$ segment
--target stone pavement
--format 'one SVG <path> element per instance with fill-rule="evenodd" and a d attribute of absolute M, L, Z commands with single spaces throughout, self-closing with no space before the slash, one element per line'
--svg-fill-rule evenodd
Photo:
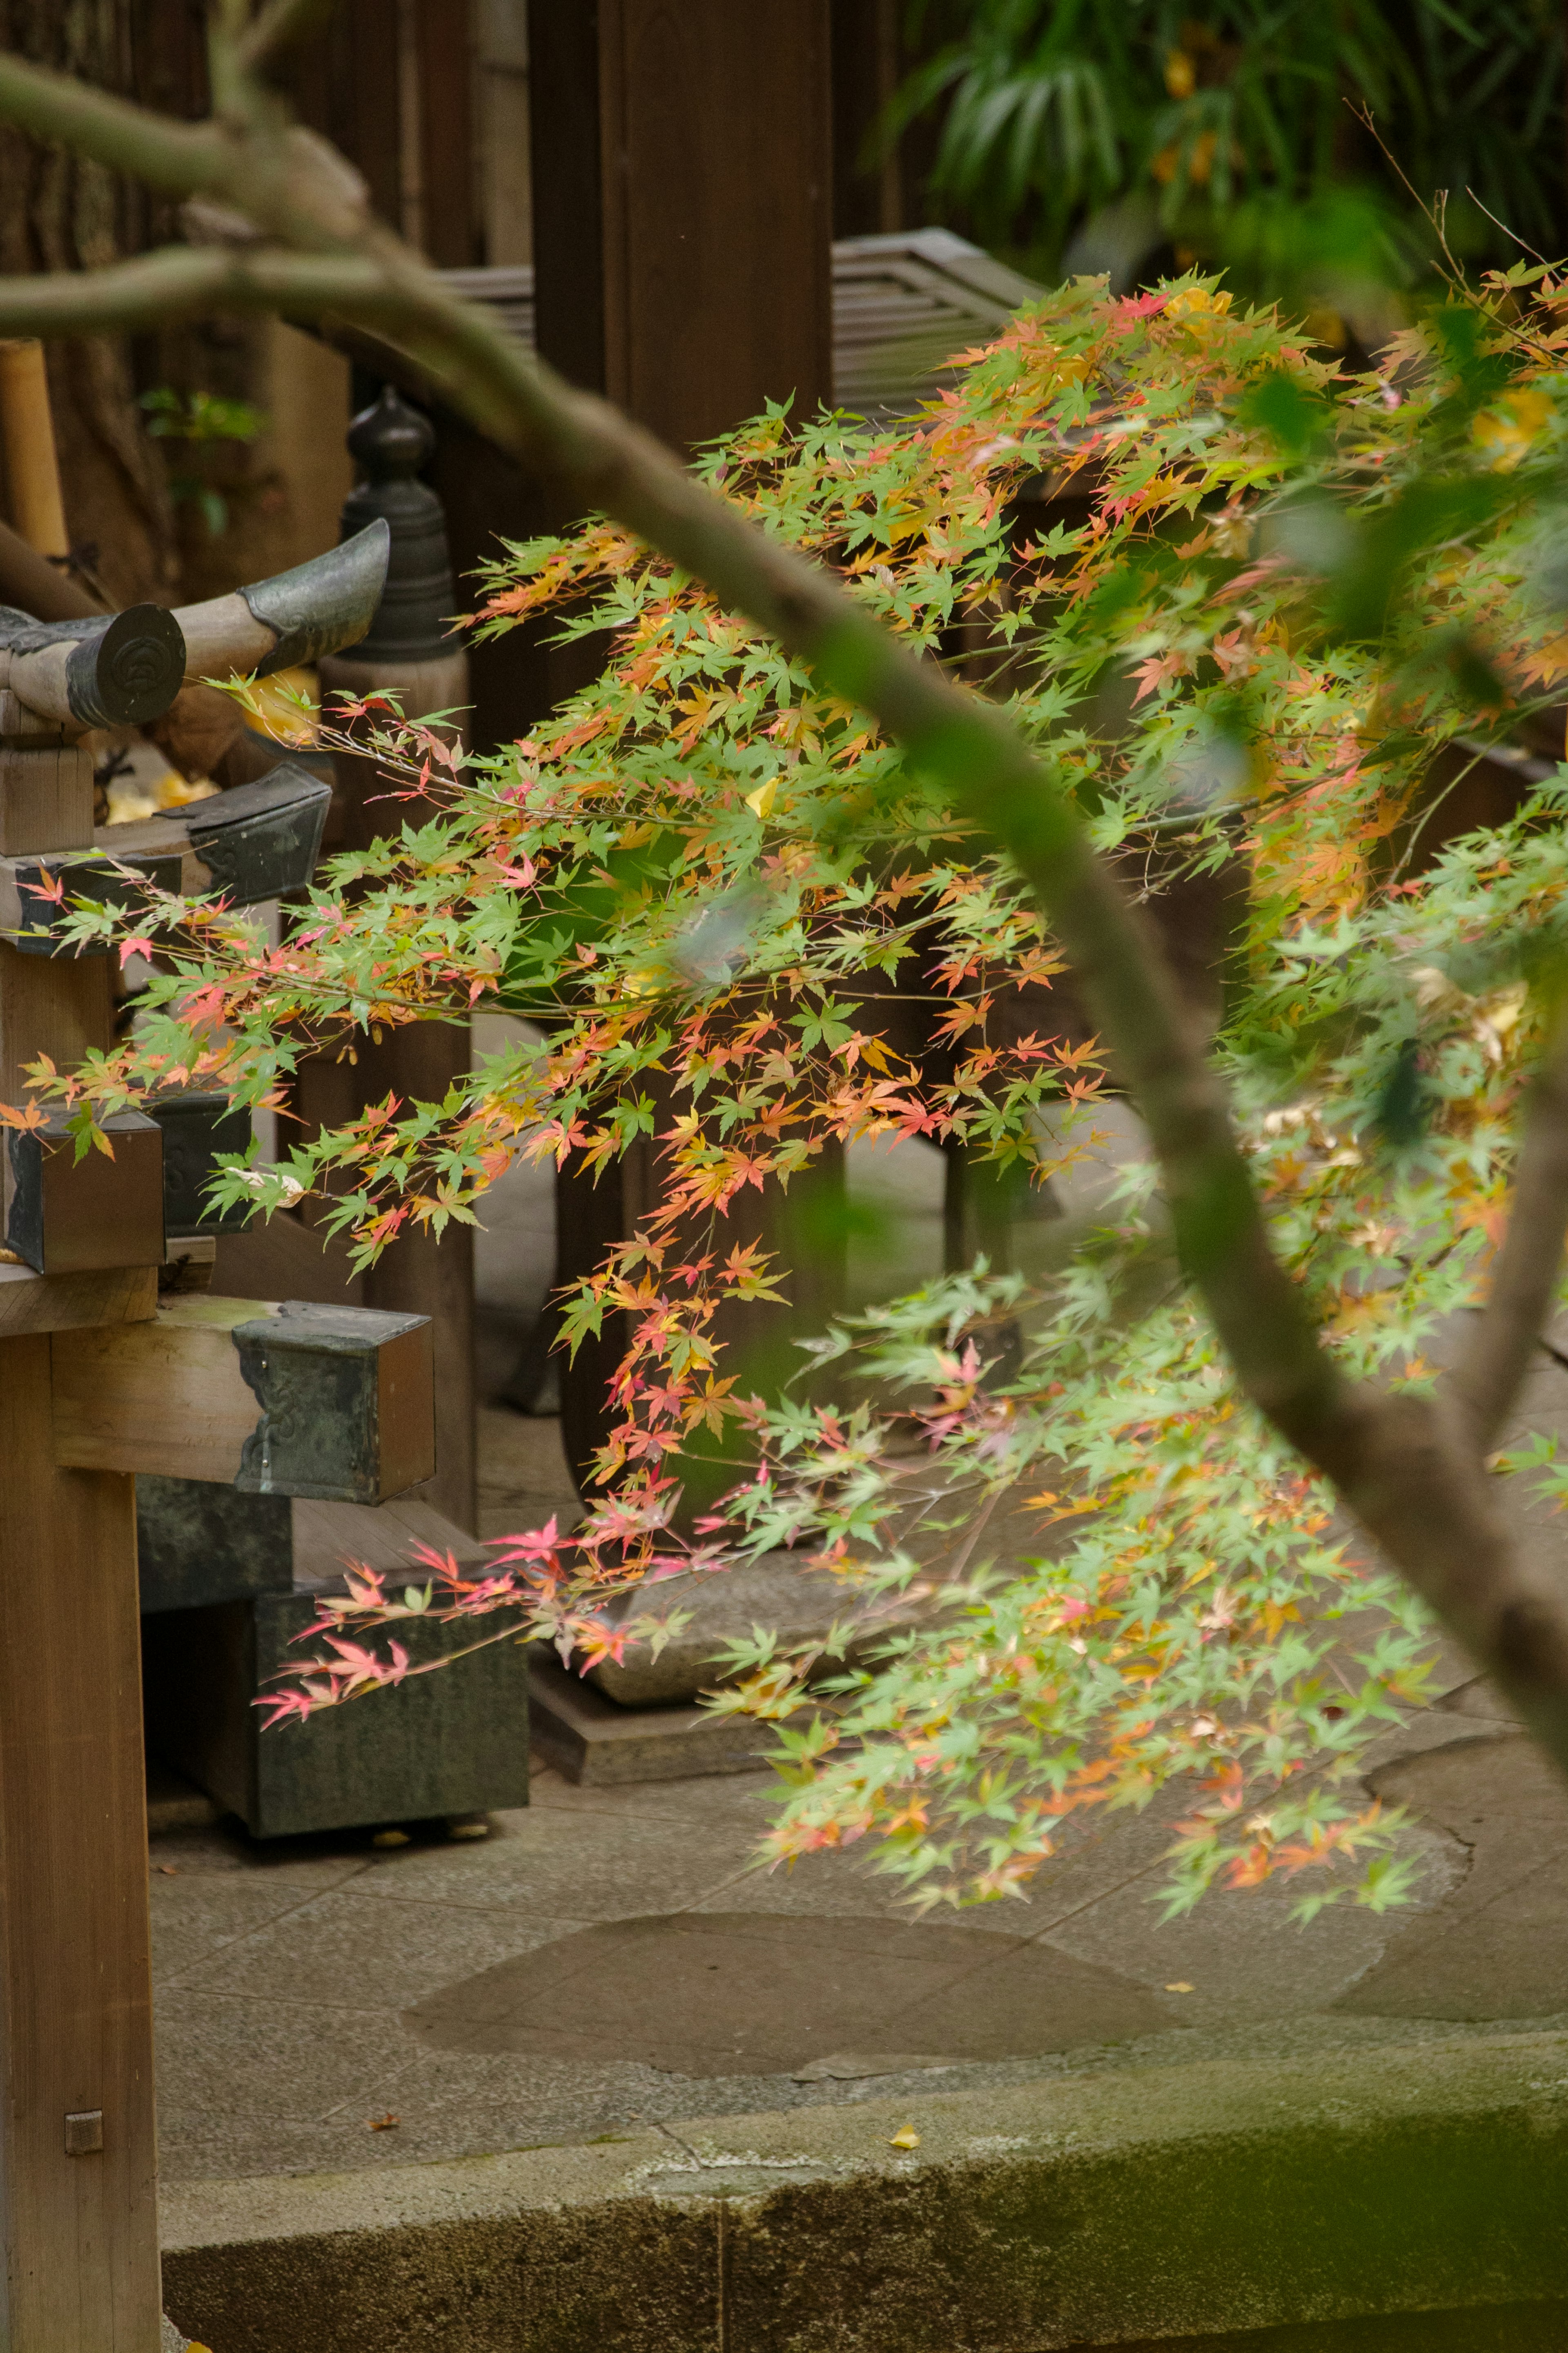
<path fill-rule="evenodd" d="M 1177 1799 L 1087 1830 L 1037 1875 L 1026 1901 L 917 1922 L 856 1852 L 820 1855 L 771 1874 L 754 1862 L 773 1778 L 767 1772 L 587 1790 L 541 1771 L 530 1809 L 494 1817 L 488 1841 L 458 1843 L 416 1830 L 406 1846 L 380 1850 L 362 1832 L 254 1845 L 232 1825 L 195 1824 L 155 1838 L 152 1854 L 163 2162 L 169 2181 L 377 2168 L 555 2144 L 588 2143 L 703 2118 L 1011 2084 L 1065 2071 L 1279 2047 L 1282 2033 L 1343 2045 L 1441 2031 L 1447 2021 L 1568 2023 L 1568 1795 L 1479 1686 L 1456 1678 L 1443 1703 L 1385 1743 L 1373 1786 L 1414 1816 L 1406 1839 L 1421 1862 L 1416 1903 L 1387 1915 L 1334 1906 L 1305 1930 L 1288 1921 L 1289 1886 L 1208 1898 L 1190 1918 L 1162 1925 L 1155 1899 Z M 513 1493 L 549 1497 L 554 1423 L 511 1418 Z"/>
<path fill-rule="evenodd" d="M 1189 1919 L 1162 1925 L 1156 1900 L 1178 1796 L 1079 1831 L 1018 1902 L 916 1921 L 855 1851 L 805 1859 L 786 1873 L 755 1867 L 773 1778 L 767 1772 L 585 1790 L 540 1770 L 530 1809 L 493 1817 L 488 1840 L 458 1843 L 416 1829 L 403 1847 L 377 1849 L 364 1831 L 258 1845 L 191 1804 L 152 1845 L 163 2168 L 174 2197 L 304 2174 L 374 2181 L 502 2152 L 667 2147 L 680 2167 L 732 2116 L 752 2145 L 768 2120 L 850 2134 L 858 2113 L 880 2148 L 888 2116 L 1022 2099 L 1144 2067 L 1205 2071 L 1296 2058 L 1306 2067 L 1450 2050 L 1456 2034 L 1501 2047 L 1522 2031 L 1568 2030 L 1568 1793 L 1458 1662 L 1438 1704 L 1381 1745 L 1373 1786 L 1410 1811 L 1418 1900 L 1387 1915 L 1334 1906 L 1305 1930 L 1289 1923 L 1290 1886 L 1208 1898 Z M 490 1389 L 500 1387 L 549 1278 L 548 1181 L 521 1171 L 499 1189 L 480 1252 L 481 1328 Z M 499 1534 L 575 1510 L 554 1421 L 489 1407 L 481 1414 L 481 1532 Z M 940 1165 L 919 1153 L 865 1165 L 864 1191 L 891 1210 L 885 1240 L 862 1240 L 858 1288 L 916 1280 L 940 1250 Z M 1568 1371 L 1543 1363 L 1525 1419 L 1568 1421 Z M 1562 1526 L 1537 1516 L 1533 1538 L 1559 1555 Z"/>

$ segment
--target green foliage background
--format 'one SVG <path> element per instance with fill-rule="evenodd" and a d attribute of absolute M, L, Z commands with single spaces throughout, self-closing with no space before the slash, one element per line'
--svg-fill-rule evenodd
<path fill-rule="evenodd" d="M 1321 270 L 1360 269 L 1370 233 L 1384 264 L 1419 276 L 1423 248 L 1410 235 L 1416 205 L 1449 191 L 1449 230 L 1457 250 L 1477 262 L 1511 262 L 1521 249 L 1487 212 L 1542 254 L 1559 250 L 1567 224 L 1563 11 L 1551 0 L 917 0 L 909 16 L 912 43 L 929 52 L 906 82 L 886 131 L 941 110 L 933 196 L 961 208 L 984 243 L 1010 250 L 1047 281 L 1074 264 L 1074 241 L 1107 245 L 1150 256 L 1174 245 L 1180 261 L 1226 259 L 1237 287 L 1286 294 L 1304 245 Z M 1376 139 L 1355 118 L 1363 109 L 1376 120 Z"/>

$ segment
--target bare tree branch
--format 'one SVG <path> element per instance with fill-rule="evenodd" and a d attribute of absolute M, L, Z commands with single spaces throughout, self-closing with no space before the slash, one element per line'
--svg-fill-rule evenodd
<path fill-rule="evenodd" d="M 220 198 L 257 225 L 264 242 L 160 254 L 74 279 L 0 281 L 0 332 L 79 334 L 198 311 L 276 310 L 287 315 L 372 325 L 416 359 L 458 410 L 500 448 L 627 527 L 805 659 L 829 691 L 861 703 L 1018 863 L 1064 949 L 1159 1157 L 1179 1250 L 1250 1398 L 1321 1472 L 1479 1662 L 1497 1676 L 1544 1744 L 1568 1770 L 1568 1600 L 1525 1565 L 1499 1516 L 1470 1419 L 1452 1402 L 1380 1394 L 1348 1384 L 1315 1333 L 1297 1289 L 1273 1254 L 1219 1081 L 1146 924 L 1092 849 L 1069 797 L 995 705 L 950 684 L 937 667 L 912 653 L 829 575 L 759 532 L 608 404 L 568 387 L 479 306 L 462 301 L 354 199 L 342 160 L 280 119 L 256 85 L 223 129 L 190 132 L 10 59 L 0 59 L 0 116 L 155 183 Z M 1544 1240 L 1555 1218 L 1552 1266 L 1562 1237 L 1568 1075 L 1548 1088 L 1513 1259 L 1505 1251 L 1481 1391 L 1500 1400 L 1515 1377 L 1519 1334 L 1551 1295 Z M 304 0 L 276 0 L 251 29 L 304 27 Z M 235 37 L 216 32 L 226 74 L 237 70 Z"/>
<path fill-rule="evenodd" d="M 1489 1301 L 1479 1317 L 1455 1371 L 1454 1385 L 1469 1419 L 1473 1443 L 1483 1456 L 1495 1443 L 1526 1376 L 1557 1293 L 1568 1226 L 1568 1023 L 1559 1020 L 1532 1090 L 1518 1165 L 1512 1207 Z"/>
<path fill-rule="evenodd" d="M 110 168 L 159 188 L 184 194 L 229 189 L 228 142 L 213 125 L 188 125 L 163 120 L 124 100 L 9 54 L 0 53 L 0 116 L 38 139 L 67 145 Z"/>

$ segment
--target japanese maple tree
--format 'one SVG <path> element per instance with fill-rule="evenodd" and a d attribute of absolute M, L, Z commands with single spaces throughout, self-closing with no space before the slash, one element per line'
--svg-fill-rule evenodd
<path fill-rule="evenodd" d="M 39 1072 L 88 1138 L 105 1113 L 193 1074 L 267 1102 L 304 1051 L 486 1000 L 534 1013 L 546 1035 L 437 1105 L 391 1104 L 267 1167 L 234 1166 L 224 1191 L 268 1207 L 316 1192 L 367 1252 L 408 1221 L 467 1218 L 516 1150 L 605 1161 L 657 1127 L 666 1176 L 658 1206 L 567 1307 L 569 1338 L 615 1309 L 631 1319 L 601 1503 L 581 1530 L 525 1532 L 477 1582 L 434 1560 L 399 1599 L 367 1574 L 327 1613 L 328 1648 L 280 1705 L 303 1711 L 403 1677 L 399 1615 L 471 1619 L 476 1642 L 537 1630 L 587 1659 L 644 1636 L 638 1587 L 787 1541 L 839 1576 L 844 1624 L 809 1654 L 748 1646 L 723 1704 L 777 1716 L 796 1782 L 774 1833 L 780 1852 L 869 1833 L 923 1897 L 1001 1894 L 1027 1876 L 1075 1810 L 1195 1783 L 1174 1892 L 1362 1855 L 1310 1895 L 1397 1896 L 1400 1865 L 1350 1770 L 1376 1729 L 1417 1698 L 1440 1621 L 1568 1763 L 1568 1602 L 1515 1538 L 1500 1472 L 1554 1479 L 1546 1440 L 1496 1451 L 1557 1298 L 1568 1199 L 1568 1042 L 1561 1027 L 1562 782 L 1550 763 L 1506 824 L 1415 856 L 1436 754 L 1471 760 L 1556 705 L 1568 653 L 1555 553 L 1563 501 L 1563 295 L 1544 267 L 1457 291 L 1363 377 L 1332 372 L 1286 323 L 1192 275 L 1131 301 L 1079 282 L 1021 316 L 929 413 L 897 431 L 770 415 L 731 437 L 689 478 L 602 405 L 567 392 L 379 229 L 245 79 L 300 12 L 279 4 L 236 42 L 236 99 L 214 125 L 189 132 L 0 59 L 0 111 L 245 211 L 260 237 L 0 291 L 6 323 L 43 332 L 215 306 L 325 308 L 393 325 L 479 425 L 574 489 L 596 519 L 497 563 L 477 623 L 492 631 L 552 612 L 614 638 L 601 679 L 504 755 L 462 762 L 437 736 L 361 708 L 393 776 L 445 779 L 443 814 L 332 868 L 278 948 L 222 908 L 165 898 L 137 934 L 166 958 L 133 1040 L 74 1073 Z M 1029 1283 L 978 1267 L 829 1335 L 799 1398 L 749 1398 L 715 1339 L 725 1302 L 765 1299 L 785 1278 L 727 1223 L 756 1187 L 798 1183 L 846 1140 L 924 1134 L 1047 1181 L 1090 1145 L 1108 1085 L 1137 1104 L 1150 1152 Z M 1172 983 L 1134 896 L 1222 866 L 1247 880 L 1224 1023 L 1214 1039 Z M 742 1485 L 689 1543 L 670 1537 L 679 1461 L 700 1432 L 734 1448 Z M 1016 496 L 1041 475 L 1085 492 L 1085 517 L 1019 537 Z M 949 1050 L 937 1061 L 889 1042 L 888 1001 L 914 995 Z M 1022 1496 L 1039 1537 L 998 1547 L 986 1532 Z M 920 1622 L 878 1635 L 912 1594 Z"/>

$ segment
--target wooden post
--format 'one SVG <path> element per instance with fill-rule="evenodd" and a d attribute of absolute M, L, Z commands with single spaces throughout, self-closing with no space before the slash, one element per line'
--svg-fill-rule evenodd
<path fill-rule="evenodd" d="M 390 386 L 352 425 L 348 446 L 367 477 L 344 504 L 344 538 L 381 517 L 391 529 L 391 547 L 385 587 L 369 634 L 349 652 L 321 662 L 323 702 L 338 692 L 357 698 L 382 688 L 395 692 L 405 717 L 415 720 L 466 707 L 468 691 L 467 654 L 447 630 L 457 607 L 440 501 L 416 477 L 432 452 L 435 437 L 427 422 Z M 360 1293 L 367 1306 L 430 1316 L 435 1325 L 437 1366 L 437 1469 L 426 1498 L 463 1530 L 474 1531 L 477 1513 L 472 1229 L 453 1221 L 440 1239 L 418 1230 L 396 1238 L 363 1277 Z M 356 1046 L 356 1061 L 315 1058 L 301 1065 L 294 1102 L 310 1132 L 347 1123 L 391 1092 L 405 1101 L 440 1101 L 470 1067 L 470 1031 L 467 1020 L 416 1024 Z M 370 758 L 340 754 L 328 845 L 353 849 L 429 818 L 434 802 L 398 797 Z"/>
<path fill-rule="evenodd" d="M 417 1477 L 429 1460 L 428 1355 L 422 1327 L 371 1317 L 315 1328 L 315 1364 L 307 1318 L 249 1304 L 178 1301 L 156 1314 L 155 1269 L 164 1251 L 155 1123 L 136 1123 L 137 1149 L 110 1163 L 127 1194 L 106 1218 L 124 1261 L 69 1250 L 70 1187 L 58 1168 L 30 1218 L 38 1271 L 0 1265 L 0 2345 L 5 2353 L 160 2353 L 161 2314 L 134 1478 L 137 1467 L 186 1470 L 190 1457 L 148 1461 L 176 1435 L 203 1441 L 197 1472 L 263 1493 L 306 1490 L 374 1500 L 396 1462 Z M 215 668 L 242 657 L 261 669 L 353 640 L 373 610 L 384 565 L 384 533 L 317 568 L 174 617 L 147 607 L 54 639 L 9 616 L 0 648 L 0 852 L 12 860 L 91 847 L 93 775 L 80 735 L 102 718 L 153 719 L 174 699 L 188 657 Z M 0 1102 L 22 1102 L 27 1065 L 45 1053 L 63 1068 L 113 1045 L 110 958 L 46 955 L 0 937 Z M 147 1430 L 138 1441 L 128 1400 L 103 1414 L 109 1376 L 130 1366 Z M 243 853 L 185 827 L 185 850 L 211 871 Z M 94 1345 L 135 1329 L 129 1351 Z"/>
<path fill-rule="evenodd" d="M 795 415 L 807 416 L 832 395 L 830 28 L 827 0 L 778 0 L 769 8 L 739 8 L 730 0 L 584 0 L 570 9 L 531 0 L 529 14 L 537 349 L 571 380 L 608 396 L 679 449 L 691 447 L 793 395 Z M 836 1305 L 834 1250 L 791 1248 L 801 1198 L 772 1187 L 739 1240 L 759 1240 L 792 1270 L 792 1311 L 722 1314 L 721 1334 L 766 1387 L 765 1363 L 796 1328 L 820 1328 Z M 658 1175 L 646 1152 L 634 1152 L 591 1183 L 568 1166 L 557 1181 L 557 1284 L 574 1283 L 634 1228 Z M 563 1438 L 579 1479 L 607 1428 L 603 1382 L 620 1353 L 612 1329 L 562 1370 Z M 577 685 L 592 644 L 551 659 L 550 701 Z M 689 1505 L 701 1502 L 714 1474 L 688 1464 Z M 838 1166 L 824 1168 L 818 1192 L 843 1181 Z"/>
<path fill-rule="evenodd" d="M 58 1468 L 53 1440 L 49 1336 L 39 1333 L 0 1341 L 0 2342 L 8 2353 L 159 2353 L 160 2313 L 150 1962 L 133 1478 L 117 1472 Z M 66 1066 L 113 1042 L 109 960 L 47 961 L 0 943 L 0 1101 L 20 1101 L 23 1065 L 46 1051 Z M 46 848 L 91 840 L 91 759 L 60 734 L 54 744 L 0 749 L 0 794 L 9 807 L 37 799 L 53 816 Z M 26 723 L 14 700 L 0 697 L 0 725 L 15 739 Z M 34 764 L 48 776 L 41 797 L 28 793 Z"/>
<path fill-rule="evenodd" d="M 831 105 L 827 0 L 777 0 L 768 8 L 736 7 L 731 0 L 585 0 L 567 10 L 549 0 L 530 0 L 529 25 L 538 349 L 576 382 L 608 396 L 679 448 L 721 432 L 772 400 L 793 397 L 800 416 L 831 395 Z"/>

